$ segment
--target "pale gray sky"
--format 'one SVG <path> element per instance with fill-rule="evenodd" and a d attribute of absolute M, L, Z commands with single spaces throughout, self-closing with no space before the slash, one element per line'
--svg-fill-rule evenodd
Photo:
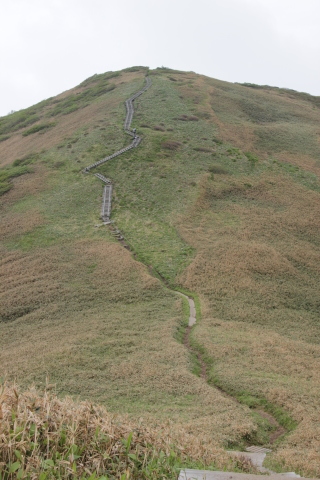
<path fill-rule="evenodd" d="M 19 110 L 74 86 L 95 73 L 121 69 L 135 65 L 144 65 L 154 68 L 162 65 L 171 68 L 192 71 L 231 82 L 249 82 L 290 88 L 320 96 L 320 0 L 314 0 L 27 0 L 1 0 L 0 31 L 0 115 L 5 115 L 11 110 Z"/>

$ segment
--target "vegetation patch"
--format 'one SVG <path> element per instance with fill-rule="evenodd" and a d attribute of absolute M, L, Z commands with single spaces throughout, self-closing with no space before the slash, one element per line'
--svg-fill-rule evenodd
<path fill-rule="evenodd" d="M 2 142 L 10 138 L 10 135 L 0 135 L 0 142 Z"/>
<path fill-rule="evenodd" d="M 56 124 L 56 122 L 52 122 L 48 123 L 38 124 L 23 132 L 22 135 L 24 136 L 28 136 L 30 135 L 38 132 L 47 130 L 55 126 Z"/>
<path fill-rule="evenodd" d="M 189 121 L 195 122 L 200 120 L 199 119 L 197 116 L 193 115 L 188 115 L 184 114 L 174 119 L 177 120 L 186 122 Z"/>
<path fill-rule="evenodd" d="M 254 154 L 250 152 L 246 152 L 244 153 L 247 158 L 253 167 L 259 160 L 259 158 Z"/>
<path fill-rule="evenodd" d="M 6 167 L 1 168 L 0 171 L 0 196 L 7 192 L 11 189 L 13 185 L 11 181 L 14 178 L 30 172 L 30 169 L 25 165 L 27 164 L 17 164 L 19 165 L 14 165 Z"/>
<path fill-rule="evenodd" d="M 79 86 L 84 87 L 85 87 L 92 84 L 98 83 L 102 83 L 111 79 L 114 78 L 121 76 L 121 72 L 117 71 L 115 72 L 109 72 L 102 74 L 95 74 L 82 82 L 81 82 Z"/>
<path fill-rule="evenodd" d="M 216 174 L 223 175 L 230 174 L 230 171 L 223 167 L 219 165 L 211 165 L 209 168 L 209 172 L 213 173 L 211 174 Z"/>
<path fill-rule="evenodd" d="M 166 141 L 161 144 L 161 146 L 162 148 L 170 150 L 178 150 L 181 145 L 181 143 L 177 141 L 169 140 Z"/>
<path fill-rule="evenodd" d="M 39 153 L 32 153 L 25 155 L 22 157 L 15 160 L 14 161 L 12 165 L 13 167 L 24 166 L 31 164 L 38 160 L 40 155 Z"/>
<path fill-rule="evenodd" d="M 72 94 L 65 98 L 56 102 L 56 106 L 53 107 L 48 114 L 48 116 L 65 115 L 69 114 L 81 108 L 85 107 L 96 98 L 101 96 L 115 89 L 116 85 L 102 80 L 95 84 L 90 88 L 88 88 L 82 92 L 76 94 Z"/>
<path fill-rule="evenodd" d="M 0 118 L 0 135 L 4 135 L 8 133 L 11 133 L 26 127 L 34 123 L 39 122 L 40 118 L 35 107 L 32 107 L 27 109 L 15 112 L 4 117 Z"/>

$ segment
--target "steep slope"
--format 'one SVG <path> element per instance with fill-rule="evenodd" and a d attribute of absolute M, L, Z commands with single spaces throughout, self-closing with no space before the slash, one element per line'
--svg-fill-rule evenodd
<path fill-rule="evenodd" d="M 1 197 L 3 272 L 5 280 L 3 294 L 3 320 L 0 326 L 2 371 L 20 381 L 41 383 L 47 373 L 60 391 L 100 400 L 113 409 L 139 415 L 146 412 L 156 418 L 172 418 L 175 423 L 187 425 L 190 431 L 222 445 L 234 445 L 243 438 L 261 438 L 261 418 L 247 408 L 263 404 L 290 423 L 289 413 L 299 426 L 283 441 L 272 462 L 309 475 L 318 475 L 317 428 L 319 377 L 319 295 L 317 287 L 319 279 L 319 186 L 318 179 L 319 129 L 319 101 L 314 97 L 284 90 L 230 84 L 189 73 L 159 69 L 149 72 L 154 86 L 135 102 L 136 113 L 132 124 L 144 138 L 139 147 L 99 167 L 99 172 L 114 180 L 113 217 L 138 259 L 149 266 L 149 271 L 113 240 L 110 230 L 94 227 L 99 221 L 101 185 L 94 178 L 81 174 L 82 169 L 128 144 L 122 129 L 125 99 L 142 87 L 146 69 L 135 68 L 90 78 L 74 90 L 32 108 L 28 114 L 1 119 L 1 160 L 4 173 L 20 166 L 34 170 L 14 179 L 14 188 Z M 173 338 L 187 315 L 180 301 L 148 272 L 152 271 L 170 285 L 184 287 L 199 295 L 202 317 L 192 334 L 193 345 L 201 347 L 210 368 L 210 380 L 245 403 L 239 405 L 191 373 L 192 362 L 185 348 Z"/>
<path fill-rule="evenodd" d="M 23 136 L 24 129 L 13 133 L 11 137 L 3 142 L 3 163 L 10 166 L 18 154 L 22 159 L 24 150 L 30 155 L 23 160 L 31 171 L 15 179 L 13 188 L 2 197 L 1 221 L 2 225 L 1 267 L 2 277 L 0 338 L 1 346 L 1 373 L 25 385 L 35 382 L 40 388 L 48 376 L 50 383 L 56 383 L 59 394 L 71 394 L 103 403 L 111 410 L 130 413 L 138 417 L 151 415 L 157 421 L 170 418 L 178 427 L 182 422 L 190 432 L 197 432 L 215 443 L 226 442 L 231 438 L 235 441 L 255 430 L 249 411 L 221 395 L 191 373 L 188 351 L 175 340 L 176 331 L 185 318 L 182 301 L 169 291 L 115 241 L 111 233 L 99 224 L 102 187 L 97 178 L 82 173 L 84 167 L 127 144 L 127 139 L 122 128 L 124 117 L 124 100 L 144 86 L 145 68 L 135 72 L 123 72 L 111 80 L 118 85 L 72 113 L 65 111 L 55 115 L 56 125 L 50 130 Z M 91 80 L 63 97 L 61 102 L 69 103 L 69 97 L 75 99 L 88 89 L 96 89 L 97 82 L 110 81 L 108 74 Z M 31 156 L 27 148 L 43 146 L 52 139 L 57 146 Z M 40 116 L 48 115 L 47 108 L 56 108 L 58 99 L 53 99 L 51 107 L 38 106 Z M 31 135 L 35 138 L 33 143 L 26 143 Z M 115 196 L 119 195 L 115 177 Z M 234 419 L 230 424 L 230 408 Z"/>

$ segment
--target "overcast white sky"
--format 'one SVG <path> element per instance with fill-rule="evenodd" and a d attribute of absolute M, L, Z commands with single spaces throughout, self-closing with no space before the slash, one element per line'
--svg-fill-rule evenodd
<path fill-rule="evenodd" d="M 74 86 L 95 73 L 117 70 L 135 65 L 144 65 L 154 68 L 161 66 L 191 71 L 232 82 L 247 82 L 286 87 L 320 96 L 320 0 L 1 0 L 0 35 L 0 115 L 5 115 L 12 110 L 19 110 Z"/>

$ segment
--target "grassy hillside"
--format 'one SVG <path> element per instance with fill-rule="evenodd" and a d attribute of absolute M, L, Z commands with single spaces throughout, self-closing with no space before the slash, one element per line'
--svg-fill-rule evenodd
<path fill-rule="evenodd" d="M 134 251 L 135 257 L 116 243 L 107 227 L 98 226 L 102 187 L 96 178 L 81 173 L 83 168 L 129 143 L 123 131 L 124 100 L 142 87 L 147 69 L 139 67 L 91 77 L 74 89 L 30 108 L 0 119 L 1 256 L 2 288 L 1 296 L 0 353 L 1 373 L 24 384 L 54 382 L 60 395 L 70 394 L 102 403 L 114 411 L 161 420 L 168 419 L 207 442 L 227 446 L 245 439 L 259 440 L 261 422 L 249 407 L 265 403 L 290 414 L 299 427 L 280 443 L 272 462 L 308 475 L 319 475 L 318 403 L 320 355 L 319 342 L 319 188 L 319 98 L 277 88 L 230 84 L 190 73 L 159 69 L 149 72 L 154 85 L 136 101 L 133 125 L 144 138 L 139 147 L 100 166 L 99 171 L 114 181 L 113 218 Z M 156 277 L 170 285 L 190 290 L 199 295 L 202 317 L 192 334 L 192 343 L 203 350 L 210 365 L 210 381 L 242 400 L 239 405 L 192 373 L 192 360 L 184 346 L 176 340 L 178 328 L 186 322 L 186 305 Z"/>

